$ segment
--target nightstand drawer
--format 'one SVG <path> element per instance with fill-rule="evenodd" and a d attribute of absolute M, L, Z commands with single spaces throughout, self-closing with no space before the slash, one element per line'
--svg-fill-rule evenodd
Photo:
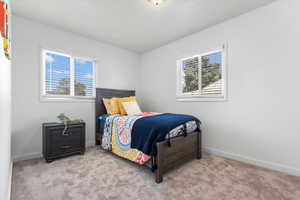
<path fill-rule="evenodd" d="M 82 134 L 82 127 L 69 127 L 65 130 L 64 131 L 65 127 L 61 126 L 59 127 L 49 128 L 48 136 L 50 140 L 54 142 L 61 141 L 75 140 L 79 140 Z"/>
<path fill-rule="evenodd" d="M 63 153 L 76 150 L 80 150 L 81 146 L 80 144 L 77 145 L 73 143 L 62 143 L 60 144 L 59 144 L 51 146 L 51 148 L 49 152 L 49 155 L 55 155 L 59 153 Z"/>

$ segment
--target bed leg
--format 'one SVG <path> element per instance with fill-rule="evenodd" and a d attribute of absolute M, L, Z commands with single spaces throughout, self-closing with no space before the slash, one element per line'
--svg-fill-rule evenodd
<path fill-rule="evenodd" d="M 202 159 L 202 134 L 201 129 L 198 134 L 198 148 L 197 155 L 197 159 Z"/>
<path fill-rule="evenodd" d="M 160 146 L 157 142 L 156 146 L 157 144 L 157 154 L 154 159 L 155 159 L 156 168 L 155 173 L 155 182 L 157 183 L 161 183 L 163 181 L 162 170 L 161 154 L 162 153 L 161 150 Z"/>
<path fill-rule="evenodd" d="M 156 170 L 155 174 L 156 178 L 155 176 L 155 182 L 157 183 L 161 183 L 163 181 L 163 177 L 159 170 Z"/>
<path fill-rule="evenodd" d="M 96 139 L 95 141 L 95 145 L 98 146 L 100 145 L 100 141 Z"/>

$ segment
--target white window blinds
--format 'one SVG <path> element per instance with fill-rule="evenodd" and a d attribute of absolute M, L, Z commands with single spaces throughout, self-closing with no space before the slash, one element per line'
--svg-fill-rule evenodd
<path fill-rule="evenodd" d="M 86 59 L 79 58 L 73 57 L 69 55 L 59 53 L 45 50 L 43 53 L 43 96 L 53 97 L 57 96 L 64 97 L 94 97 L 95 90 L 94 83 L 94 62 L 90 60 Z"/>
<path fill-rule="evenodd" d="M 81 59 L 75 59 L 75 65 L 74 63 L 75 69 L 75 96 L 93 96 L 93 89 L 94 91 L 93 82 L 94 77 L 93 66 L 93 62 Z"/>
<path fill-rule="evenodd" d="M 192 98 L 204 98 L 208 99 L 211 98 L 218 99 L 225 99 L 225 68 L 224 53 L 224 49 L 220 49 L 215 51 L 206 53 L 204 54 L 182 59 L 177 61 L 178 66 L 177 85 L 177 98 L 181 99 Z"/>

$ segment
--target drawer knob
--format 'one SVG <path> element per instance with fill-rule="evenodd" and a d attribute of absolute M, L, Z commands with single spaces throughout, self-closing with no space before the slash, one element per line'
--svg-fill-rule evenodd
<path fill-rule="evenodd" d="M 60 147 L 62 149 L 69 149 L 73 146 L 65 145 Z"/>

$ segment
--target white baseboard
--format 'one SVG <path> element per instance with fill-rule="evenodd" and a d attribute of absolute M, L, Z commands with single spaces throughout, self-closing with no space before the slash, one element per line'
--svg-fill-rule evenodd
<path fill-rule="evenodd" d="M 7 199 L 8 200 L 12 199 L 11 198 L 11 193 L 12 179 L 12 174 L 13 166 L 13 162 L 11 162 L 10 165 L 9 169 L 8 184 Z"/>
<path fill-rule="evenodd" d="M 208 153 L 236 160 L 254 165 L 261 167 L 270 169 L 286 173 L 292 175 L 296 176 L 300 176 L 300 169 L 295 168 L 291 167 L 276 163 L 260 160 L 255 159 L 241 155 L 233 153 L 227 152 L 221 150 L 208 147 L 204 147 L 204 151 Z"/>
<path fill-rule="evenodd" d="M 39 153 L 33 153 L 22 155 L 18 155 L 13 157 L 13 162 L 15 162 L 27 160 L 42 158 L 43 156 L 41 152 L 37 152 Z M 94 140 L 92 141 L 87 141 L 86 143 L 86 147 L 91 147 L 95 146 L 95 142 Z"/>
<path fill-rule="evenodd" d="M 33 159 L 42 158 L 42 153 L 38 152 L 39 153 L 33 153 L 22 155 L 18 155 L 13 157 L 13 162 L 23 161 L 25 160 L 29 160 Z"/>
<path fill-rule="evenodd" d="M 93 140 L 91 141 L 87 141 L 86 143 L 86 147 L 91 147 L 95 146 L 95 141 Z"/>

